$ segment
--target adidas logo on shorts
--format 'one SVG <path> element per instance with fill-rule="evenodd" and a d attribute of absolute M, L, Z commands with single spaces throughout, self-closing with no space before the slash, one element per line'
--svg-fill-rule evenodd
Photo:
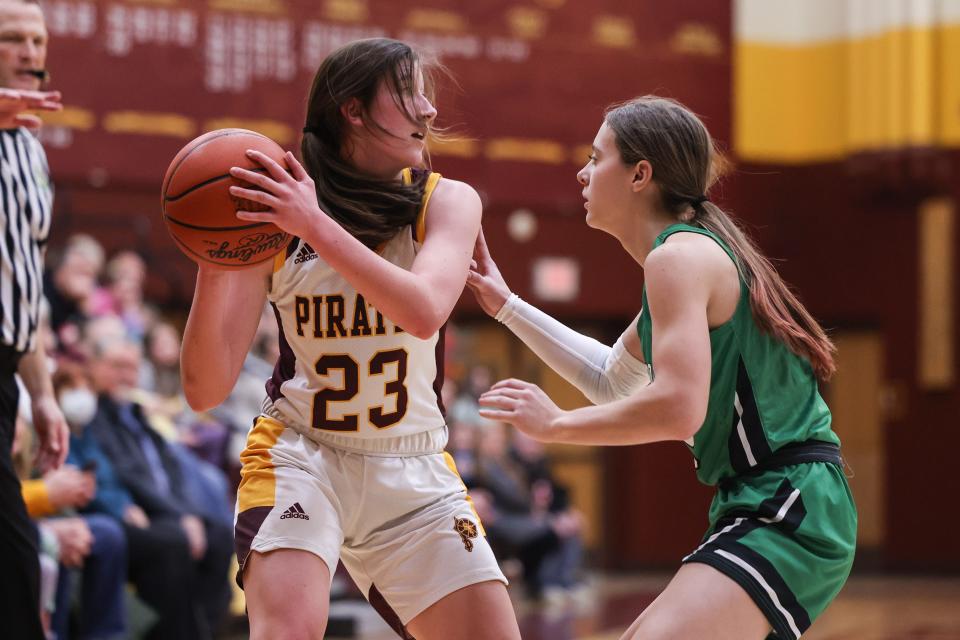
<path fill-rule="evenodd" d="M 299 264 L 316 259 L 320 256 L 315 251 L 308 243 L 304 243 L 300 250 L 298 252 L 294 262 L 295 264 Z"/>
<path fill-rule="evenodd" d="M 309 520 L 309 517 L 304 511 L 298 502 L 295 503 L 282 514 L 281 513 L 280 519 L 295 518 Z"/>

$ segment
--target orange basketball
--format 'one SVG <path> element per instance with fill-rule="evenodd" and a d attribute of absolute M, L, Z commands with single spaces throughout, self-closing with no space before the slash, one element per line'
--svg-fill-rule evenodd
<path fill-rule="evenodd" d="M 289 235 L 271 223 L 242 220 L 236 217 L 236 210 L 261 211 L 267 209 L 262 204 L 231 196 L 229 186 L 251 186 L 229 175 L 230 167 L 237 166 L 261 172 L 266 170 L 245 155 L 246 149 L 258 150 L 285 167 L 284 151 L 276 142 L 258 133 L 242 129 L 222 129 L 206 133 L 189 142 L 174 158 L 167 169 L 162 188 L 162 212 L 169 232 L 183 253 L 193 260 L 225 269 L 238 269 L 266 261 L 285 248 L 289 241 Z"/>

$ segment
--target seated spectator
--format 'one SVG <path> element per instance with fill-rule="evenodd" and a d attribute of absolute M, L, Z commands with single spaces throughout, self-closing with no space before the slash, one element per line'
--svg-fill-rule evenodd
<path fill-rule="evenodd" d="M 92 313 L 96 315 L 116 315 L 123 322 L 128 337 L 141 343 L 154 322 L 155 312 L 144 302 L 143 289 L 146 277 L 146 266 L 142 258 L 134 251 L 123 251 L 110 258 L 105 270 L 106 285 L 97 291 L 94 298 Z"/>
<path fill-rule="evenodd" d="M 28 535 L 33 535 L 37 543 L 40 569 L 39 580 L 39 613 L 42 630 L 48 637 L 51 633 L 50 622 L 54 606 L 54 594 L 58 575 L 59 555 L 59 546 L 54 534 L 32 519 L 33 529 L 28 531 Z M 32 433 L 24 418 L 17 417 L 14 424 L 14 431 L 11 446 L 11 456 L 12 470 L 21 481 L 21 490 L 23 479 L 28 478 L 31 470 L 34 457 Z"/>
<path fill-rule="evenodd" d="M 98 278 L 104 262 L 104 253 L 100 244 L 93 237 L 83 234 L 77 234 L 69 239 L 55 268 L 46 272 L 45 276 L 44 293 L 50 305 L 50 323 L 53 334 L 57 339 L 58 348 L 63 351 L 71 351 L 80 341 L 82 327 L 91 314 Z"/>
<path fill-rule="evenodd" d="M 126 636 L 126 618 L 124 608 L 124 587 L 126 580 L 126 548 L 124 535 L 120 525 L 107 516 L 93 514 L 77 516 L 70 515 L 90 504 L 96 492 L 96 483 L 92 473 L 83 471 L 69 463 L 37 479 L 24 481 L 21 487 L 30 516 L 38 518 L 40 530 L 44 624 L 55 632 L 58 640 L 69 640 L 68 623 L 70 596 L 74 574 L 82 570 L 81 611 L 78 627 L 80 638 L 120 638 Z M 69 419 L 69 401 L 65 416 Z M 63 401 L 65 395 L 61 392 L 58 396 Z"/>
<path fill-rule="evenodd" d="M 514 430 L 510 455 L 525 472 L 527 484 L 530 488 L 534 511 L 545 513 L 550 521 L 555 533 L 561 541 L 557 552 L 544 557 L 539 570 L 539 580 L 546 595 L 554 597 L 573 594 L 579 583 L 583 549 L 582 542 L 583 516 L 570 503 L 568 491 L 553 478 L 543 443 L 531 438 L 518 430 Z"/>
<path fill-rule="evenodd" d="M 176 397 L 180 395 L 182 387 L 181 382 L 179 361 L 181 346 L 181 339 L 180 332 L 169 322 L 157 321 L 147 334 L 145 340 L 146 357 L 141 368 L 141 381 L 140 388 L 164 398 Z"/>
<path fill-rule="evenodd" d="M 476 433 L 479 428 L 470 423 L 451 422 L 449 430 L 449 437 L 448 450 L 464 483 L 469 487 L 475 486 L 477 482 L 478 464 L 477 456 Z"/>
<path fill-rule="evenodd" d="M 485 513 L 480 513 L 491 544 L 500 558 L 515 557 L 522 563 L 524 581 L 530 596 L 539 599 L 547 588 L 561 587 L 571 565 L 578 567 L 581 550 L 579 520 L 571 513 L 551 513 L 549 508 L 554 496 L 550 486 L 541 480 L 531 483 L 526 469 L 510 452 L 508 433 L 503 423 L 487 423 L 478 434 L 479 439 L 476 484 L 471 490 L 474 500 L 485 506 Z"/>
<path fill-rule="evenodd" d="M 128 400 L 138 381 L 141 359 L 140 346 L 123 339 L 114 339 L 92 345 L 91 370 L 99 397 L 97 413 L 85 430 L 108 460 L 138 508 L 125 518 L 131 575 L 142 598 L 159 612 L 160 621 L 150 634 L 152 638 L 203 638 L 218 627 L 226 611 L 229 597 L 228 569 L 233 547 L 232 526 L 196 509 L 197 499 L 184 477 L 180 454 L 149 425 L 140 406 Z"/>
<path fill-rule="evenodd" d="M 493 372 L 489 367 L 482 365 L 475 365 L 469 369 L 465 383 L 451 404 L 447 405 L 448 419 L 460 423 L 479 425 L 483 423 L 483 419 L 479 414 L 479 405 L 477 401 L 480 395 L 488 389 L 493 381 Z"/>
<path fill-rule="evenodd" d="M 57 582 L 59 578 L 60 554 L 60 547 L 55 533 L 41 523 L 37 523 L 38 527 L 38 541 L 40 572 L 40 612 L 41 624 L 44 632 L 48 637 L 53 634 L 52 619 L 56 604 L 56 596 Z"/>

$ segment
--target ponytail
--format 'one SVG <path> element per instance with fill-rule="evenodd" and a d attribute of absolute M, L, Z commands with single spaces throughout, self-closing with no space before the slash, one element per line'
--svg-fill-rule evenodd
<path fill-rule="evenodd" d="M 760 252 L 756 245 L 734 220 L 715 204 L 706 200 L 695 207 L 695 221 L 726 243 L 737 257 L 738 267 L 749 288 L 751 309 L 755 320 L 761 330 L 783 343 L 794 353 L 808 360 L 819 380 L 827 382 L 837 369 L 834 359 L 836 348 L 824 330 L 783 280 L 769 259 Z"/>

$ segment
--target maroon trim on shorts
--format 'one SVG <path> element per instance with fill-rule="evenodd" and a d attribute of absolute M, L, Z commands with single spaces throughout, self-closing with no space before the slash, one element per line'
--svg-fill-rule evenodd
<path fill-rule="evenodd" d="M 407 632 L 397 613 L 393 609 L 378 590 L 375 585 L 371 584 L 368 600 L 371 605 L 390 627 L 404 640 L 415 640 L 415 638 Z"/>
<path fill-rule="evenodd" d="M 242 512 L 238 515 L 235 527 L 235 548 L 239 565 L 239 569 L 236 576 L 236 581 L 239 587 L 243 588 L 242 578 L 245 564 L 250 552 L 250 548 L 254 539 L 261 528 L 262 524 L 273 508 L 272 506 L 260 506 L 251 508 Z"/>

